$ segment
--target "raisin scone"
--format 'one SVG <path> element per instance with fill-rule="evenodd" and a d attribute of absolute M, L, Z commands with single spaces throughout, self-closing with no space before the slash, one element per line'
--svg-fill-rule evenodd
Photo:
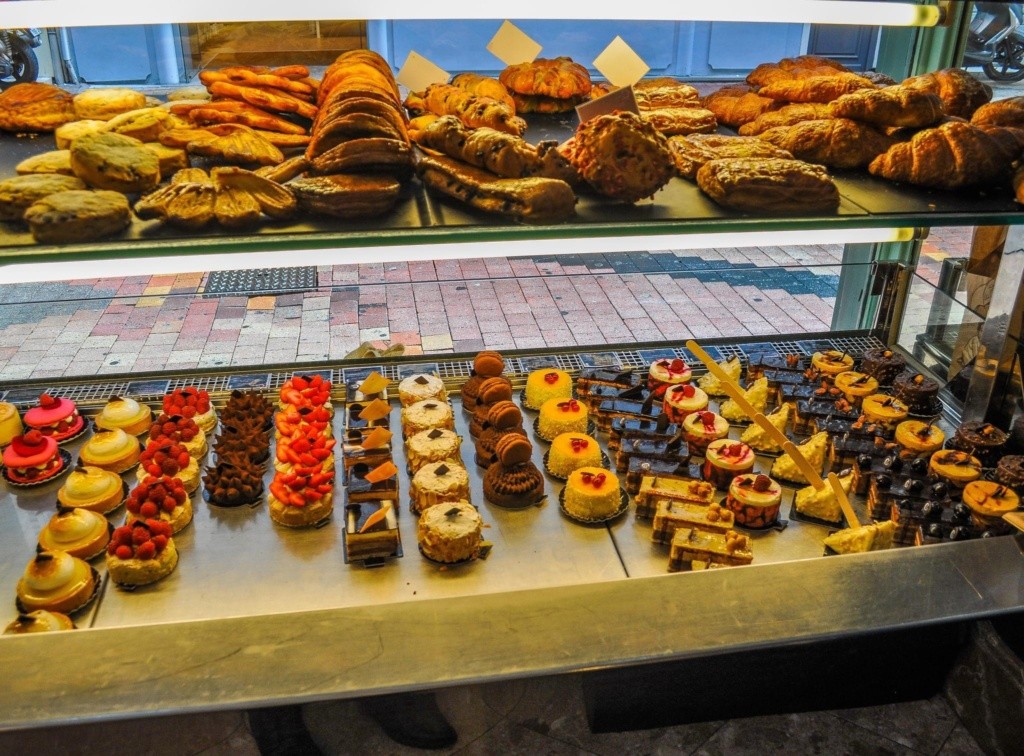
<path fill-rule="evenodd" d="M 57 174 L 28 174 L 0 181 L 0 221 L 21 221 L 26 209 L 34 203 L 52 194 L 63 191 L 87 189 L 86 184 L 76 177 Z"/>
<path fill-rule="evenodd" d="M 17 164 L 15 168 L 16 173 L 20 175 L 39 174 L 59 174 L 69 176 L 75 176 L 71 165 L 70 150 L 53 150 L 29 157 Z"/>
<path fill-rule="evenodd" d="M 113 133 L 98 133 L 80 137 L 73 142 L 70 149 L 71 165 L 76 175 L 94 188 L 131 193 L 146 191 L 157 186 L 160 181 L 159 157 L 136 139 Z"/>
<path fill-rule="evenodd" d="M 126 88 L 102 88 L 86 90 L 74 96 L 74 111 L 78 119 L 90 119 L 108 121 L 120 114 L 144 108 L 146 104 L 146 98 L 142 93 Z"/>
<path fill-rule="evenodd" d="M 57 244 L 95 240 L 119 232 L 131 223 L 131 211 L 126 197 L 119 192 L 107 191 L 71 190 L 52 194 L 34 203 L 25 211 L 24 218 L 37 242 Z"/>
<path fill-rule="evenodd" d="M 718 204 L 741 211 L 778 213 L 833 212 L 838 208 L 840 198 L 838 189 L 823 167 L 797 160 L 749 158 L 728 158 L 709 161 L 697 171 L 697 182 L 700 188 Z"/>

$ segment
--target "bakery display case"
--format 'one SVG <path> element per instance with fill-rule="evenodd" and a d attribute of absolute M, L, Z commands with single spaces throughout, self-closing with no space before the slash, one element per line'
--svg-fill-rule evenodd
<path fill-rule="evenodd" d="M 848 514 L 833 528 L 794 516 L 795 485 L 783 485 L 780 530 L 742 530 L 754 558 L 750 566 L 685 570 L 694 555 L 737 551 L 704 542 L 674 551 L 651 540 L 656 527 L 631 511 L 584 524 L 566 515 L 559 481 L 545 473 L 543 499 L 513 508 L 489 503 L 482 468 L 475 469 L 470 414 L 461 409 L 460 389 L 472 377 L 474 354 L 456 354 L 201 370 L 190 373 L 128 374 L 10 382 L 0 388 L 18 410 L 52 409 L 41 393 L 72 400 L 90 424 L 114 394 L 157 408 L 177 389 L 205 390 L 221 413 L 235 390 L 257 390 L 276 404 L 298 374 L 330 380 L 338 470 L 333 517 L 307 529 L 275 525 L 263 494 L 248 506 L 213 506 L 208 485 L 192 496 L 193 521 L 173 537 L 180 560 L 167 578 L 133 590 L 114 585 L 100 559 L 95 594 L 74 616 L 81 631 L 1 639 L 0 661 L 9 683 L 0 692 L 0 728 L 328 699 L 582 670 L 615 670 L 820 644 L 851 644 L 898 629 L 922 633 L 1024 608 L 1024 565 L 1019 534 L 948 541 L 858 554 L 826 556 L 823 538 L 852 521 Z M 1016 350 L 1010 320 L 1021 279 L 1021 211 L 1010 190 L 954 193 L 897 185 L 863 172 L 837 172 L 838 210 L 834 213 L 741 213 L 715 204 L 692 183 L 674 177 L 651 201 L 628 205 L 584 193 L 566 222 L 525 225 L 487 215 L 409 181 L 384 218 L 351 220 L 308 216 L 264 223 L 251 232 L 222 229 L 186 233 L 154 220 L 133 219 L 121 235 L 89 242 L 36 242 L 24 227 L 5 222 L 0 229 L 0 279 L 8 283 L 69 278 L 113 269 L 147 272 L 278 265 L 284 252 L 300 252 L 308 264 L 697 247 L 763 245 L 781 240 L 847 242 L 833 331 L 700 340 L 716 362 L 736 357 L 745 370 L 784 367 L 788 354 L 801 366 L 821 352 L 859 358 L 870 349 L 891 349 L 925 380 L 951 378 L 942 347 L 974 328 L 973 374 L 962 391 L 944 390 L 933 417 L 948 438 L 964 421 L 984 420 L 995 399 L 1008 395 Z M 467 563 L 438 564 L 418 552 L 397 391 L 402 379 L 435 373 L 447 389 L 469 476 L 469 498 L 483 517 L 486 547 Z M 397 493 L 362 473 L 371 501 L 394 501 L 397 548 L 371 567 L 352 557 L 350 540 L 368 521 L 346 506 L 344 445 L 358 446 L 349 435 L 355 391 L 373 371 L 387 379 L 390 424 Z M 933 226 L 1010 225 L 986 317 L 914 273 L 919 242 Z M 502 350 L 516 405 L 531 373 L 558 369 L 575 378 L 606 366 L 644 376 L 652 363 L 682 361 L 705 373 L 690 344 L 595 344 L 566 350 Z M 97 431 L 68 440 L 61 479 L 26 488 L 8 474 L 0 496 L 0 588 L 12 599 L 73 461 Z M 322 18 L 320 3 L 297 3 L 290 10 L 222 2 L 216 10 L 189 4 L 173 19 L 166 9 L 140 8 L 120 23 L 175 23 Z M 95 24 L 75 3 L 27 0 L 3 5 L 0 26 Z M 574 116 L 536 116 L 529 137 L 563 141 L 574 132 Z M 4 174 L 40 149 L 38 140 L 2 135 Z M 530 462 L 543 471 L 548 447 L 531 427 L 536 415 L 525 409 Z M 921 34 L 915 45 L 939 58 L 951 27 Z M 403 3 L 388 3 L 373 12 L 403 20 L 425 13 Z M 867 523 L 873 513 L 862 492 L 852 497 L 853 519 Z M 814 9 L 842 3 L 793 3 L 794 23 Z M 274 465 L 262 477 L 265 496 L 279 496 Z M 594 431 L 612 467 L 618 460 L 603 429 Z M 552 10 L 528 3 L 523 15 L 546 18 Z M 773 470 L 776 458 L 758 453 L 757 471 Z M 471 18 L 481 10 L 458 6 L 450 18 Z M 212 451 L 199 456 L 207 474 L 216 464 Z M 944 10 L 954 22 L 966 12 L 954 3 Z M 136 658 L 146 658 L 142 696 Z M 738 425 L 727 430 L 734 444 L 747 429 Z M 918 9 L 918 21 L 935 22 L 935 15 Z M 126 472 L 126 488 L 136 486 L 137 472 Z M 679 12 L 654 7 L 652 19 Z"/>

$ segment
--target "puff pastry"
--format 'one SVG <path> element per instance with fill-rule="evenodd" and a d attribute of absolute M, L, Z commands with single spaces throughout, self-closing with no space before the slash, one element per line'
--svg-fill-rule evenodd
<path fill-rule="evenodd" d="M 762 133 L 757 137 L 788 151 L 797 159 L 837 168 L 855 168 L 864 166 L 893 145 L 895 140 L 876 130 L 872 126 L 847 119 L 836 118 L 801 122 L 792 125 L 773 128 Z"/>
<path fill-rule="evenodd" d="M 922 90 L 896 86 L 879 89 L 862 90 L 842 96 L 830 103 L 829 108 L 832 116 L 839 118 L 847 118 L 880 126 L 910 127 L 915 128 L 933 125 L 942 119 L 944 115 L 941 99 L 936 95 Z"/>
<path fill-rule="evenodd" d="M 764 113 L 781 108 L 780 103 L 770 98 L 760 96 L 745 85 L 730 85 L 719 89 L 705 97 L 703 101 L 703 106 L 712 112 L 720 123 L 733 127 L 738 127 L 755 119 Z"/>
<path fill-rule="evenodd" d="M 450 83 L 454 86 L 461 88 L 474 95 L 489 97 L 503 103 L 514 110 L 515 104 L 510 94 L 503 84 L 496 79 L 468 72 L 459 74 L 453 77 Z"/>
<path fill-rule="evenodd" d="M 980 126 L 1001 126 L 1017 128 L 1024 128 L 1024 97 L 1018 96 L 987 103 L 979 107 L 969 119 L 972 124 Z"/>
<path fill-rule="evenodd" d="M 456 115 L 467 127 L 474 128 L 483 126 L 519 136 L 527 129 L 525 121 L 515 115 L 515 111 L 500 101 L 487 97 L 474 95 L 459 87 L 446 84 L 435 84 L 430 86 L 422 93 L 411 93 L 405 102 L 407 108 L 420 112 L 427 111 L 440 115 Z"/>
<path fill-rule="evenodd" d="M 753 120 L 738 127 L 738 134 L 746 136 L 753 136 L 774 127 L 791 125 L 802 121 L 823 119 L 832 117 L 829 105 L 825 103 L 795 103 L 782 106 L 778 109 L 764 113 Z"/>
<path fill-rule="evenodd" d="M 674 163 L 679 174 L 693 181 L 700 167 L 711 160 L 726 158 L 775 158 L 792 159 L 792 154 L 770 143 L 752 136 L 733 136 L 718 134 L 696 134 L 692 135 L 672 137 L 668 140 Z"/>
<path fill-rule="evenodd" d="M 970 119 L 975 111 L 982 105 L 990 101 L 992 96 L 992 89 L 961 68 L 948 68 L 905 79 L 900 86 L 921 90 L 938 95 L 942 101 L 945 114 Z"/>
<path fill-rule="evenodd" d="M 641 116 L 643 120 L 655 127 L 658 131 L 667 136 L 714 132 L 717 128 L 717 120 L 714 113 L 709 110 L 698 107 L 673 107 L 641 111 Z"/>
<path fill-rule="evenodd" d="M 523 95 L 536 95 L 559 99 L 566 99 L 589 96 L 592 85 L 587 69 L 566 56 L 561 56 L 553 59 L 538 58 L 531 62 L 512 65 L 505 68 L 499 75 L 499 81 L 511 92 Z"/>
<path fill-rule="evenodd" d="M 827 103 L 845 94 L 864 89 L 874 89 L 875 85 L 866 79 L 851 73 L 838 72 L 830 75 L 818 75 L 801 78 L 788 78 L 775 80 L 759 88 L 757 93 L 764 97 L 787 102 L 808 102 Z"/>
<path fill-rule="evenodd" d="M 720 205 L 747 212 L 764 212 L 792 214 L 806 212 L 834 212 L 839 206 L 839 191 L 823 167 L 797 160 L 749 158 L 729 158 L 709 161 L 697 171 L 697 183 L 704 192 Z"/>

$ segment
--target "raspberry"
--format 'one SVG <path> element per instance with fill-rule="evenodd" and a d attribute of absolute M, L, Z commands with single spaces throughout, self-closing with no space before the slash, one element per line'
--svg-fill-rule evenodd
<path fill-rule="evenodd" d="M 159 477 L 162 473 L 162 467 L 158 464 L 148 464 L 145 468 L 148 473 L 154 477 Z"/>
<path fill-rule="evenodd" d="M 765 492 L 771 489 L 771 480 L 767 475 L 759 474 L 755 479 L 753 485 L 753 489 L 758 492 Z"/>
<path fill-rule="evenodd" d="M 140 515 L 146 518 L 150 518 L 154 517 L 158 514 L 159 510 L 157 506 L 154 502 L 146 502 L 141 507 L 139 511 Z"/>
<path fill-rule="evenodd" d="M 169 512 L 173 510 L 178 504 L 177 499 L 173 496 L 169 495 L 164 497 L 162 503 L 164 510 Z"/>
<path fill-rule="evenodd" d="M 191 418 L 195 417 L 196 413 L 196 409 L 191 406 L 186 406 L 182 408 L 181 413 L 185 418 Z"/>
<path fill-rule="evenodd" d="M 174 491 L 173 496 L 174 499 L 177 504 L 183 504 L 187 497 L 187 495 L 184 489 Z"/>
<path fill-rule="evenodd" d="M 132 534 L 132 542 L 137 545 L 145 542 L 149 540 L 149 534 L 145 528 L 136 528 Z"/>
<path fill-rule="evenodd" d="M 148 541 L 141 544 L 136 551 L 136 557 L 140 559 L 152 559 L 156 554 L 156 546 L 152 541 Z"/>
<path fill-rule="evenodd" d="M 130 559 L 133 555 L 133 551 L 131 547 L 123 545 L 116 547 L 115 553 L 118 558 L 123 559 Z"/>
<path fill-rule="evenodd" d="M 112 556 L 116 554 L 116 551 L 119 545 L 111 541 L 108 545 L 106 552 L 107 554 Z"/>
<path fill-rule="evenodd" d="M 164 474 L 171 476 L 175 475 L 179 469 L 175 461 L 168 459 L 162 464 L 160 468 Z"/>
<path fill-rule="evenodd" d="M 181 451 L 177 456 L 176 460 L 178 464 L 182 469 L 188 467 L 191 458 L 187 451 Z"/>
<path fill-rule="evenodd" d="M 150 542 L 155 545 L 154 546 L 157 552 L 158 553 L 162 552 L 166 546 L 168 542 L 168 536 L 162 534 L 160 535 L 154 535 Z"/>

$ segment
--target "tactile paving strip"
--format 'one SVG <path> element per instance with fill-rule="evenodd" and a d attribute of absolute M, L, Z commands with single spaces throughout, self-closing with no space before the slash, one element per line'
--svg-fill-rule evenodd
<path fill-rule="evenodd" d="M 317 288 L 317 271 L 315 266 L 278 268 L 254 270 L 238 270 L 216 271 L 210 273 L 204 290 L 204 295 L 229 295 L 240 294 L 251 295 L 256 294 L 265 295 L 302 292 Z"/>

